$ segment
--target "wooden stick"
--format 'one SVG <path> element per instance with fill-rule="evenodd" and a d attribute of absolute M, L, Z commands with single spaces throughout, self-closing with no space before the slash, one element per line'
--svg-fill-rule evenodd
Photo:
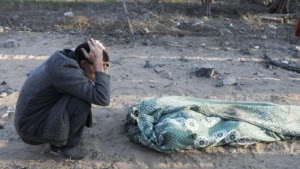
<path fill-rule="evenodd" d="M 122 0 L 125 11 L 125 13 L 127 17 L 128 22 L 130 30 L 132 35 L 134 35 L 134 30 L 129 17 L 126 4 L 125 0 Z"/>
<path fill-rule="evenodd" d="M 292 71 L 299 73 L 300 73 L 300 67 L 288 65 L 289 64 L 282 63 L 278 61 L 272 60 L 269 56 L 268 57 L 266 53 L 263 58 L 268 63 L 281 68 L 284 69 Z"/>

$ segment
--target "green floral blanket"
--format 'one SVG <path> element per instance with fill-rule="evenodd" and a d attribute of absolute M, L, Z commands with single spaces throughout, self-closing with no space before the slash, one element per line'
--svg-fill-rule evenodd
<path fill-rule="evenodd" d="M 251 144 L 262 141 L 267 142 L 285 140 L 295 136 L 300 136 L 300 106 L 278 105 L 270 103 L 254 102 L 231 102 L 199 99 L 195 98 L 171 96 L 173 97 L 153 98 L 144 99 L 138 102 L 130 108 L 125 126 L 125 130 L 127 135 L 131 141 L 138 143 L 158 151 L 169 153 L 187 149 L 196 149 L 227 144 L 234 145 L 240 145 Z"/>

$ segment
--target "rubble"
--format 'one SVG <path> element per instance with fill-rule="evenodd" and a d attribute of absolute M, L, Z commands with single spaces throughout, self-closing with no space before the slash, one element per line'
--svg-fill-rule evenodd
<path fill-rule="evenodd" d="M 11 117 L 14 112 L 15 114 L 16 106 L 16 105 L 12 106 L 9 106 L 5 113 L 0 117 L 2 118 L 6 118 Z"/>
<path fill-rule="evenodd" d="M 159 66 L 156 65 L 154 69 L 156 73 L 159 73 L 163 71 L 163 69 Z"/>
<path fill-rule="evenodd" d="M 0 92 L 0 98 L 4 98 L 8 96 L 9 95 L 5 92 Z"/>
<path fill-rule="evenodd" d="M 166 72 L 165 70 L 162 74 L 162 77 L 165 78 L 173 80 L 172 76 L 173 78 L 173 76 L 171 72 Z"/>
<path fill-rule="evenodd" d="M 284 61 L 280 61 L 285 64 L 289 64 L 289 61 L 285 60 L 282 60 Z"/>
<path fill-rule="evenodd" d="M 8 39 L 8 40 L 0 42 L 0 47 L 7 48 L 14 48 L 19 46 L 16 41 L 17 40 L 12 39 Z"/>
<path fill-rule="evenodd" d="M 154 67 L 150 62 L 150 60 L 146 60 L 145 63 L 144 68 L 153 68 Z"/>
<path fill-rule="evenodd" d="M 223 85 L 227 86 L 232 85 L 238 84 L 237 83 L 237 79 L 236 78 L 232 76 L 230 76 L 226 77 L 223 81 Z"/>
<path fill-rule="evenodd" d="M 270 24 L 268 28 L 272 30 L 277 30 L 278 28 L 274 25 Z"/>
<path fill-rule="evenodd" d="M 267 40 L 268 38 L 268 36 L 264 35 L 263 35 L 260 37 L 264 40 Z"/>
<path fill-rule="evenodd" d="M 214 76 L 215 72 L 214 68 L 213 66 L 209 64 L 204 64 L 206 65 L 203 65 L 198 68 L 196 68 L 195 73 L 195 75 L 199 77 L 204 77 L 202 76 L 210 78 Z"/>
<path fill-rule="evenodd" d="M 66 12 L 65 11 L 64 16 L 70 17 L 74 17 L 74 16 L 73 12 Z"/>

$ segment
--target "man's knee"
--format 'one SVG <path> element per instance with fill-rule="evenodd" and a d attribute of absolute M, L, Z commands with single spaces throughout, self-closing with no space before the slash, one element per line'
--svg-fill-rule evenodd
<path fill-rule="evenodd" d="M 82 114 L 88 113 L 91 109 L 91 103 L 89 103 L 81 99 L 76 97 L 72 97 L 68 103 L 67 106 L 67 110 L 69 114 L 70 116 L 71 114 L 71 116 L 79 113 Z"/>

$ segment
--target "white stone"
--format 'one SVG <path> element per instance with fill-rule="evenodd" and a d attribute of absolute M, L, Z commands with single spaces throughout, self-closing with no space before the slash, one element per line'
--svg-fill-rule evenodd
<path fill-rule="evenodd" d="M 227 46 L 231 44 L 231 42 L 227 41 L 225 41 L 224 44 L 225 45 Z"/>
<path fill-rule="evenodd" d="M 265 40 L 267 40 L 268 37 L 266 35 L 262 35 L 261 38 Z"/>
<path fill-rule="evenodd" d="M 170 72 L 163 72 L 162 77 L 165 78 L 172 79 L 172 73 Z"/>
<path fill-rule="evenodd" d="M 64 16 L 70 17 L 74 17 L 74 16 L 73 12 L 66 12 L 65 11 Z"/>
<path fill-rule="evenodd" d="M 0 98 L 3 98 L 7 96 L 7 93 L 5 92 L 0 92 Z"/>
<path fill-rule="evenodd" d="M 223 81 L 223 85 L 228 85 L 226 86 L 230 85 L 233 85 L 237 83 L 237 79 L 236 78 L 232 76 L 230 76 L 226 77 Z"/>
<path fill-rule="evenodd" d="M 277 27 L 275 25 L 271 25 L 270 23 L 269 28 L 269 29 L 276 30 L 277 30 Z"/>

